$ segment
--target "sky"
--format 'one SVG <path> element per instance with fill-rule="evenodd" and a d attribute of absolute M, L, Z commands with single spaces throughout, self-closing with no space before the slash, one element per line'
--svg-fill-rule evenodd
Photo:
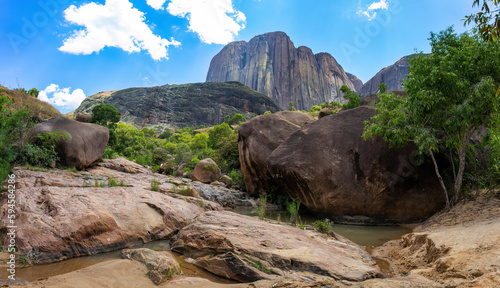
<path fill-rule="evenodd" d="M 280 31 L 287 33 L 296 47 L 307 46 L 315 53 L 328 52 L 349 72 L 366 82 L 383 68 L 392 64 L 402 57 L 418 51 L 430 52 L 429 40 L 430 32 L 439 32 L 453 25 L 459 34 L 466 31 L 461 18 L 479 10 L 472 7 L 472 0 L 87 0 L 83 1 L 65 0 L 0 0 L 0 85 L 12 88 L 36 88 L 41 91 L 39 98 L 52 104 L 63 113 L 71 112 L 88 96 L 101 92 L 136 87 L 204 82 L 212 58 L 228 43 L 241 40 L 248 41 L 255 36 L 269 32 Z"/>

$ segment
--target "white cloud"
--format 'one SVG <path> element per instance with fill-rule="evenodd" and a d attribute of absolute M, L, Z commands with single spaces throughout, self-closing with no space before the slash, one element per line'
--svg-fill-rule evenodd
<path fill-rule="evenodd" d="M 39 93 L 38 99 L 49 103 L 56 106 L 63 107 L 69 109 L 76 109 L 80 104 L 86 97 L 86 96 L 82 89 L 76 89 L 70 93 L 71 88 L 59 88 L 59 86 L 55 84 L 51 84 Z"/>
<path fill-rule="evenodd" d="M 169 41 L 154 34 L 145 22 L 144 13 L 134 8 L 132 4 L 127 0 L 106 0 L 104 5 L 92 2 L 78 7 L 72 5 L 64 11 L 64 18 L 71 23 L 86 27 L 78 31 L 74 31 L 72 36 L 65 39 L 59 50 L 67 53 L 88 55 L 101 50 L 105 47 L 115 47 L 120 48 L 130 53 L 145 50 L 149 53 L 154 60 L 168 59 L 167 47 L 172 46 L 177 46 L 181 44 L 173 39 Z"/>
<path fill-rule="evenodd" d="M 157 10 L 163 9 L 162 8 L 163 4 L 167 1 L 165 0 L 147 0 L 147 4 L 153 8 Z"/>
<path fill-rule="evenodd" d="M 378 9 L 388 10 L 388 5 L 387 0 L 382 0 L 379 2 L 375 2 L 371 4 L 368 8 L 368 10 L 380 10 Z"/>
<path fill-rule="evenodd" d="M 239 31 L 245 28 L 246 16 L 240 11 L 235 10 L 232 4 L 232 0 L 172 0 L 167 7 L 167 11 L 172 15 L 182 17 L 186 17 L 189 21 L 189 30 L 198 34 L 201 41 L 210 44 L 226 44 L 234 40 Z"/>
<path fill-rule="evenodd" d="M 366 11 L 362 10 L 358 10 L 357 13 L 359 15 L 363 15 L 367 17 L 369 22 L 370 21 L 373 20 L 377 16 L 377 12 L 374 12 L 374 10 L 388 10 L 389 8 L 389 3 L 386 1 L 388 0 L 381 0 L 378 2 L 374 2 L 371 4 L 369 6 Z M 372 13 L 369 12 L 372 11 Z"/>

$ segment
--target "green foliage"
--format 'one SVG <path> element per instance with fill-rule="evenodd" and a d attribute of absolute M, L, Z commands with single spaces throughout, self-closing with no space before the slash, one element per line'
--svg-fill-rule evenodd
<path fill-rule="evenodd" d="M 497 87 L 500 82 L 500 42 L 490 44 L 483 41 L 476 36 L 466 34 L 456 35 L 451 27 L 437 34 L 431 33 L 431 41 L 432 51 L 431 55 L 418 54 L 410 59 L 410 73 L 403 83 L 408 94 L 406 98 L 396 95 L 380 94 L 377 109 L 378 114 L 371 119 L 371 123 L 367 121 L 363 136 L 365 139 L 375 136 L 383 136 L 385 140 L 393 146 L 403 146 L 410 142 L 415 144 L 420 153 L 426 153 L 430 155 L 436 168 L 436 174 L 439 179 L 447 201 L 449 198 L 446 186 L 440 174 L 433 154 L 440 152 L 458 159 L 459 167 L 453 174 L 454 183 L 452 204 L 457 202 L 461 189 L 466 160 L 466 154 L 471 136 L 481 127 L 493 127 L 500 108 L 500 102 L 496 96 Z"/>
<path fill-rule="evenodd" d="M 272 112 L 268 110 L 269 111 L 265 111 L 262 115 L 272 114 Z"/>
<path fill-rule="evenodd" d="M 225 173 L 227 173 L 232 170 L 239 170 L 240 166 L 238 146 L 238 134 L 234 133 L 222 139 L 219 143 L 219 147 L 214 153 L 214 160 L 218 165 L 221 170 Z"/>
<path fill-rule="evenodd" d="M 243 177 L 241 170 L 232 169 L 228 176 L 233 180 L 232 184 L 235 184 L 239 186 L 240 187 L 245 187 L 245 185 Z"/>
<path fill-rule="evenodd" d="M 34 124 L 30 113 L 25 109 L 21 109 L 16 111 L 13 107 L 13 102 L 9 100 L 6 96 L 0 94 L 0 176 L 0 183 L 4 180 L 11 171 L 11 165 L 17 161 L 21 156 L 30 137 L 30 132 L 31 128 Z"/>
<path fill-rule="evenodd" d="M 106 184 L 103 182 L 101 182 L 97 179 L 95 179 L 94 187 L 95 185 L 95 187 L 104 188 L 106 187 Z"/>
<path fill-rule="evenodd" d="M 209 147 L 215 150 L 218 149 L 223 139 L 233 134 L 233 131 L 230 126 L 226 123 L 222 123 L 221 125 L 217 125 L 212 128 L 212 129 L 208 130 L 209 137 L 208 140 L 208 147 Z"/>
<path fill-rule="evenodd" d="M 327 233 L 331 231 L 334 223 L 329 219 L 325 219 L 323 220 L 318 220 L 313 223 L 313 227 L 317 229 L 319 232 L 323 233 Z"/>
<path fill-rule="evenodd" d="M 39 92 L 39 90 L 37 88 L 33 88 L 31 89 L 26 93 L 36 98 L 38 98 Z"/>
<path fill-rule="evenodd" d="M 150 183 L 151 187 L 151 190 L 154 191 L 160 191 L 160 184 L 156 179 L 152 179 Z"/>
<path fill-rule="evenodd" d="M 116 123 L 120 121 L 121 114 L 113 105 L 109 104 L 101 104 L 94 106 L 92 109 L 92 116 L 91 123 L 94 123 L 106 126 L 111 123 Z"/>
<path fill-rule="evenodd" d="M 176 194 L 184 195 L 184 196 L 188 195 L 191 189 L 190 185 L 182 185 L 180 186 L 174 186 L 172 192 Z"/>
<path fill-rule="evenodd" d="M 298 200 L 293 199 L 287 203 L 287 210 L 290 214 L 290 223 L 294 224 L 300 222 L 299 209 L 301 204 L 302 203 Z"/>
<path fill-rule="evenodd" d="M 286 110 L 291 111 L 296 111 L 295 107 L 294 109 L 295 103 L 292 101 L 291 100 L 288 104 L 288 109 Z"/>
<path fill-rule="evenodd" d="M 356 93 L 356 92 L 349 89 L 346 85 L 342 85 L 340 91 L 346 94 L 343 96 L 347 101 L 348 99 L 348 103 L 344 105 L 343 106 L 344 109 L 350 109 L 355 108 L 359 106 L 361 102 L 361 96 Z"/>
<path fill-rule="evenodd" d="M 229 115 L 227 115 L 223 118 L 225 118 L 224 123 L 226 123 L 229 125 L 238 125 L 246 121 L 245 117 L 241 114 L 237 113 L 236 115 L 235 113 L 231 119 Z"/>
<path fill-rule="evenodd" d="M 125 187 L 124 181 L 122 180 L 121 180 L 118 182 L 114 177 L 110 176 L 108 179 L 108 186 L 111 187 Z"/>
<path fill-rule="evenodd" d="M 317 105 L 315 105 L 311 107 L 309 111 L 310 112 L 319 112 L 321 109 L 321 107 Z"/>
<path fill-rule="evenodd" d="M 142 133 L 143 131 L 144 136 L 147 137 L 155 137 L 155 135 L 156 133 L 154 129 L 150 129 L 146 127 L 145 127 L 140 130 Z"/>
<path fill-rule="evenodd" d="M 266 210 L 267 200 L 267 196 L 265 195 L 260 195 L 260 202 L 256 208 L 256 211 L 260 219 L 265 219 Z"/>
<path fill-rule="evenodd" d="M 472 7 L 478 6 L 479 7 L 481 6 L 481 12 L 474 14 L 470 14 L 469 16 L 465 16 L 464 22 L 464 26 L 468 25 L 472 22 L 476 23 L 477 30 L 483 39 L 492 43 L 497 40 L 500 34 L 500 10 L 498 6 L 500 4 L 500 0 L 482 0 L 482 6 L 480 4 L 480 0 L 474 0 Z M 491 4 L 495 5 L 495 8 L 490 8 Z"/>
<path fill-rule="evenodd" d="M 66 132 L 59 129 L 53 132 L 49 132 L 41 133 L 37 135 L 38 141 L 33 144 L 26 144 L 23 157 L 26 164 L 35 165 L 39 167 L 50 167 L 54 168 L 59 158 L 56 151 L 56 148 L 60 141 L 70 142 L 70 135 Z"/>
<path fill-rule="evenodd" d="M 379 83 L 378 86 L 379 93 L 385 93 L 387 89 L 387 85 L 386 84 L 382 82 L 383 83 Z"/>
<path fill-rule="evenodd" d="M 252 266 L 267 274 L 271 274 L 272 273 L 272 269 L 268 269 L 260 260 L 254 260 L 252 264 Z"/>

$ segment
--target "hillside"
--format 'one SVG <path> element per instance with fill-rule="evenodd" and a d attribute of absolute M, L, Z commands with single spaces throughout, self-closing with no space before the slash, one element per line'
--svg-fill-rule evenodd
<path fill-rule="evenodd" d="M 311 49 L 305 46 L 296 47 L 285 32 L 274 32 L 256 36 L 248 42 L 242 41 L 233 42 L 227 45 L 212 59 L 206 81 L 211 82 L 239 81 L 255 90 L 267 95 L 278 103 L 281 107 L 286 109 L 290 101 L 295 103 L 295 108 L 309 110 L 312 106 L 328 101 L 346 102 L 340 91 L 341 85 L 346 85 L 354 91 L 355 87 L 345 72 L 332 55 L 325 53 L 314 54 Z"/>
<path fill-rule="evenodd" d="M 5 95 L 9 99 L 13 101 L 12 107 L 17 110 L 27 107 L 33 117 L 35 117 L 41 120 L 43 119 L 47 119 L 63 115 L 60 112 L 50 104 L 40 100 L 32 96 L 16 90 L 11 90 L 5 87 L 0 86 L 0 95 Z"/>
<path fill-rule="evenodd" d="M 383 83 L 387 84 L 387 90 L 403 90 L 402 81 L 409 72 L 409 63 L 408 61 L 411 56 L 404 56 L 399 60 L 395 63 L 382 69 L 374 76 L 363 85 L 361 89 L 357 90 L 358 94 L 359 94 L 363 97 L 367 96 L 371 94 L 376 94 L 378 91 L 378 84 Z"/>
<path fill-rule="evenodd" d="M 98 93 L 85 99 L 77 109 L 69 114 L 84 113 L 91 114 L 92 107 L 99 104 L 108 103 L 116 107 L 122 114 L 121 121 L 143 127 L 147 126 L 160 125 L 170 127 L 193 127 L 201 125 L 212 126 L 222 123 L 226 115 L 230 116 L 239 113 L 248 118 L 254 115 L 263 113 L 268 110 L 274 112 L 281 110 L 277 104 L 265 95 L 257 92 L 237 82 L 229 82 L 225 83 L 200 83 L 177 85 L 168 85 L 144 88 L 132 88 L 115 91 Z"/>

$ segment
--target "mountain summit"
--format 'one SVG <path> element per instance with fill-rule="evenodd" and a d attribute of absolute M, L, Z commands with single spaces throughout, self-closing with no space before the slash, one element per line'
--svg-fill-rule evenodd
<path fill-rule="evenodd" d="M 206 81 L 213 82 L 239 81 L 257 91 L 267 95 L 278 103 L 283 108 L 287 108 L 290 101 L 295 102 L 295 108 L 302 110 L 326 101 L 333 101 L 346 102 L 340 91 L 341 86 L 345 84 L 354 91 L 356 89 L 342 67 L 337 62 L 334 57 L 327 53 L 314 54 L 310 48 L 303 46 L 296 48 L 285 32 L 273 32 L 254 37 L 249 42 L 241 41 L 233 42 L 227 45 L 212 59 Z"/>

